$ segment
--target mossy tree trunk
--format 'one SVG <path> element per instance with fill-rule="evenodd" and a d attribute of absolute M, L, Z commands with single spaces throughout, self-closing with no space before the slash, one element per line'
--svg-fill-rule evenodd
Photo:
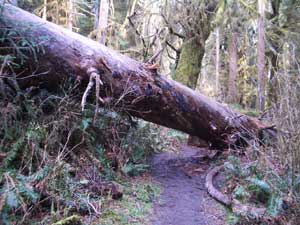
<path fill-rule="evenodd" d="M 175 72 L 174 79 L 192 89 L 196 89 L 198 78 L 201 70 L 202 60 L 204 56 L 205 52 L 205 43 L 209 36 L 211 31 L 210 22 L 211 24 L 212 17 L 208 15 L 202 7 L 205 7 L 205 3 L 204 6 L 200 0 L 200 5 L 198 13 L 197 11 L 198 16 L 195 19 L 194 24 L 188 23 L 188 26 L 185 27 L 186 37 L 183 43 L 181 48 L 180 55 L 177 67 Z M 202 141 L 197 137 L 189 136 L 189 143 L 193 145 L 198 145 Z M 212 9 L 216 7 L 216 3 L 215 5 L 211 0 Z M 191 10 L 187 9 L 187 15 L 190 16 L 190 11 Z"/>
<path fill-rule="evenodd" d="M 194 37 L 183 43 L 179 60 L 175 74 L 175 80 L 193 89 L 195 89 L 200 71 L 201 69 L 201 64 L 205 51 L 205 46 L 202 46 L 201 42 L 199 41 L 200 37 Z"/>
<path fill-rule="evenodd" d="M 0 25 L 3 30 L 18 30 L 20 35 L 43 50 L 38 52 L 37 59 L 32 61 L 38 64 L 43 71 L 49 71 L 49 73 L 40 77 L 33 77 L 45 82 L 56 84 L 63 80 L 66 75 L 72 75 L 85 80 L 95 78 L 95 82 L 100 85 L 99 78 L 102 82 L 100 96 L 104 98 L 108 97 L 112 99 L 110 103 L 132 115 L 155 123 L 182 131 L 205 140 L 218 147 L 237 144 L 243 140 L 258 137 L 266 127 L 260 122 L 245 115 L 241 115 L 177 82 L 166 78 L 147 66 L 128 57 L 120 54 L 94 41 L 44 20 L 9 4 L 4 4 L 0 16 Z"/>
<path fill-rule="evenodd" d="M 182 14 L 183 14 L 182 19 L 184 20 L 181 24 L 184 31 L 184 39 L 182 44 L 180 57 L 176 69 L 174 79 L 189 87 L 195 90 L 201 67 L 201 63 L 204 56 L 205 50 L 205 43 L 209 36 L 211 31 L 211 24 L 215 17 L 215 11 L 218 6 L 222 8 L 222 4 L 219 4 L 219 1 L 211 0 L 213 1 L 205 1 L 199 0 L 198 5 L 193 1 L 186 1 Z"/>

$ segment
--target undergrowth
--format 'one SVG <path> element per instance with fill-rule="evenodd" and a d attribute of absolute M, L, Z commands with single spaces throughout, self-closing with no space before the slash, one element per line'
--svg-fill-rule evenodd
<path fill-rule="evenodd" d="M 232 194 L 232 198 L 239 203 L 228 213 L 228 223 L 238 225 L 251 225 L 255 224 L 264 225 L 264 224 L 273 225 L 298 224 L 300 209 L 299 199 L 300 195 L 299 189 L 300 185 L 300 178 L 298 174 L 293 174 L 292 169 L 289 164 L 282 163 L 286 158 L 279 160 L 274 158 L 270 153 L 278 147 L 278 143 L 274 146 L 261 146 L 253 141 L 253 145 L 248 148 L 246 153 L 243 157 L 239 156 L 230 156 L 224 165 L 227 179 L 225 192 Z"/>
<path fill-rule="evenodd" d="M 79 83 L 71 78 L 64 80 L 61 85 L 50 92 L 45 86 L 41 78 L 48 72 L 38 72 L 39 66 L 35 64 L 35 60 L 43 50 L 38 44 L 24 38 L 16 31 L 9 28 L 0 28 L 0 151 L 0 224 L 51 224 L 66 218 L 71 221 L 78 219 L 75 215 L 81 215 L 86 224 L 118 224 L 139 224 L 133 220 L 142 221 L 144 215 L 148 212 L 153 198 L 158 192 L 157 188 L 153 183 L 130 184 L 125 180 L 130 180 L 132 176 L 140 175 L 148 170 L 147 157 L 154 152 L 172 148 L 174 144 L 174 138 L 181 138 L 176 132 L 161 132 L 162 128 L 153 124 L 141 121 L 131 117 L 120 109 L 100 108 L 97 113 L 98 117 L 94 116 L 96 108 L 92 96 L 86 106 L 86 110 L 82 112 L 80 106 L 83 91 Z M 115 208 L 110 208 L 113 204 L 118 205 L 118 212 L 114 212 Z M 128 208 L 128 211 L 122 213 L 123 207 Z"/>
<path fill-rule="evenodd" d="M 300 115 L 299 110 L 300 106 L 299 101 L 300 80 L 299 73 L 300 71 L 298 66 L 293 67 L 292 65 L 299 65 L 298 60 L 292 56 L 290 61 L 286 59 L 287 55 L 291 55 L 294 53 L 286 49 L 284 52 L 278 55 L 278 69 L 273 83 L 276 91 L 276 100 L 260 117 L 272 125 L 276 129 L 275 138 L 266 138 L 262 144 L 259 140 L 254 141 L 244 152 L 243 156 L 235 157 L 230 157 L 225 166 L 229 180 L 227 187 L 228 192 L 233 193 L 233 197 L 241 202 L 245 205 L 251 205 L 265 210 L 260 211 L 261 216 L 253 213 L 244 214 L 236 211 L 230 214 L 230 222 L 233 224 L 288 224 L 295 225 L 299 224 L 300 214 L 300 153 L 299 149 L 300 143 Z"/>
<path fill-rule="evenodd" d="M 147 220 L 146 216 L 151 212 L 152 208 L 153 201 L 157 198 L 160 193 L 160 189 L 158 185 L 155 184 L 151 181 L 140 180 L 130 180 L 130 182 L 127 182 L 123 185 L 127 188 L 121 201 L 112 201 L 107 203 L 102 207 L 104 208 L 103 213 L 97 224 L 102 225 L 116 225 L 114 224 L 123 225 L 134 225 L 147 224 Z"/>
<path fill-rule="evenodd" d="M 122 185 L 117 184 L 121 177 L 138 175 L 149 169 L 145 161 L 150 154 L 168 147 L 168 141 L 160 136 L 159 127 L 148 123 L 139 121 L 122 114 L 104 109 L 100 110 L 97 121 L 93 121 L 94 113 L 94 105 L 89 105 L 83 114 L 77 101 L 81 94 L 74 87 L 62 87 L 61 91 L 55 95 L 49 93 L 45 90 L 24 91 L 18 93 L 20 100 L 7 101 L 3 98 L 0 102 L 1 106 L 0 118 L 3 124 L 0 128 L 0 154 L 1 158 L 0 181 L 0 219 L 2 224 L 10 224 L 17 221 L 22 224 L 31 224 L 34 216 L 36 221 L 42 221 L 38 224 L 48 224 L 73 213 L 93 215 L 100 217 L 103 213 L 98 203 L 102 201 L 103 196 L 114 196 Z M 108 181 L 114 182 L 112 185 Z"/>

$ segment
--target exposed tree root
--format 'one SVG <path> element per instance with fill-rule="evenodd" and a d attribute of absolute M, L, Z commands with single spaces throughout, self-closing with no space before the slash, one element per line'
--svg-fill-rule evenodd
<path fill-rule="evenodd" d="M 88 70 L 88 74 L 90 74 L 90 77 L 88 85 L 83 95 L 81 103 L 82 111 L 84 111 L 86 103 L 86 100 L 88 95 L 90 91 L 94 85 L 94 79 L 96 82 L 96 108 L 98 111 L 99 105 L 98 107 L 99 101 L 103 103 L 104 103 L 104 100 L 99 96 L 100 92 L 100 85 L 103 85 L 103 83 L 100 78 L 100 74 L 96 71 L 98 70 L 94 68 L 89 68 Z"/>
<path fill-rule="evenodd" d="M 218 166 L 214 168 L 207 174 L 206 179 L 205 185 L 209 194 L 215 199 L 223 204 L 227 206 L 231 206 L 232 202 L 232 200 L 230 196 L 224 194 L 214 187 L 213 183 L 213 179 L 223 167 L 223 164 L 222 166 Z"/>
<path fill-rule="evenodd" d="M 214 187 L 213 183 L 213 179 L 224 166 L 222 165 L 214 168 L 207 174 L 206 179 L 205 185 L 209 194 L 215 199 L 221 203 L 231 208 L 234 213 L 243 216 L 253 218 L 257 220 L 260 220 L 264 216 L 266 212 L 266 208 L 264 207 L 257 207 L 252 204 L 244 204 L 237 200 L 232 198 L 228 195 L 224 194 Z"/>

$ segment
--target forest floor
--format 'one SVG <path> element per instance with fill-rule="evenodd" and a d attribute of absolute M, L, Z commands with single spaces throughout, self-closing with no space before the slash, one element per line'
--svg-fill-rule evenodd
<path fill-rule="evenodd" d="M 161 187 L 161 194 L 155 202 L 152 215 L 150 217 L 150 225 L 224 225 L 225 223 L 226 212 L 224 207 L 209 196 L 205 187 L 205 177 L 212 163 L 208 156 L 207 150 L 182 145 L 177 152 L 165 152 L 157 154 L 152 158 L 151 167 L 151 173 L 154 179 Z M 216 179 L 217 186 L 222 184 L 225 178 L 219 175 Z"/>

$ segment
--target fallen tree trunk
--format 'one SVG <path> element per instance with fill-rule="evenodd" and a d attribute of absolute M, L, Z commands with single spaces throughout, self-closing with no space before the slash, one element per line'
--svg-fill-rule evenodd
<path fill-rule="evenodd" d="M 9 4 L 3 4 L 0 16 L 0 23 L 1 29 L 11 29 L 16 30 L 39 49 L 37 60 L 39 67 L 50 71 L 46 78 L 47 82 L 55 83 L 59 80 L 63 79 L 62 74 L 72 75 L 85 80 L 89 80 L 91 76 L 102 80 L 100 98 L 111 97 L 113 104 L 125 110 L 132 115 L 157 124 L 172 128 L 177 129 L 207 141 L 217 146 L 226 146 L 230 144 L 238 144 L 243 138 L 250 139 L 257 136 L 265 126 L 255 119 L 237 113 L 223 105 L 216 102 L 190 89 L 175 81 L 168 79 L 149 66 L 114 51 L 96 42 L 51 23 L 43 20 L 36 16 Z"/>

